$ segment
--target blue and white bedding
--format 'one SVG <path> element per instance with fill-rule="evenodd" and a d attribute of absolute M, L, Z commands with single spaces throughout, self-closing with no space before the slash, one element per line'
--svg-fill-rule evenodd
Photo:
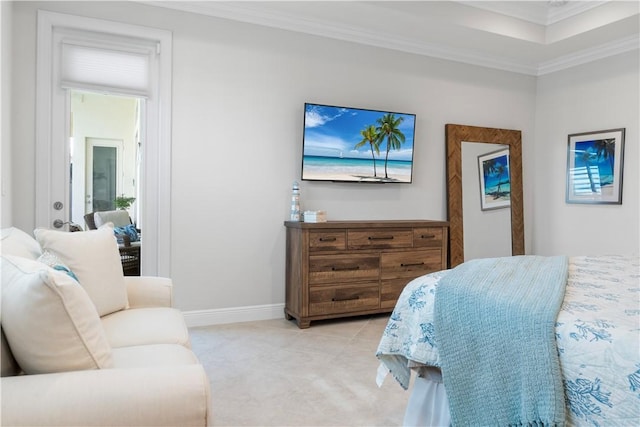
<path fill-rule="evenodd" d="M 585 256 L 570 258 L 568 278 L 564 300 L 556 322 L 556 337 L 567 408 L 567 425 L 590 426 L 623 426 L 640 425 L 640 258 L 636 256 Z M 434 314 L 434 295 L 439 282 L 449 271 L 445 270 L 423 276 L 409 283 L 400 297 L 388 323 L 378 347 L 377 356 L 404 388 L 409 386 L 411 367 L 442 366 L 433 324 Z"/>

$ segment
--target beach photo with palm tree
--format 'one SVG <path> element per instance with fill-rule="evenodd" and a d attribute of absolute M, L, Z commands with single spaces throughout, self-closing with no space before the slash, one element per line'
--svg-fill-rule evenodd
<path fill-rule="evenodd" d="M 415 132 L 415 114 L 320 105 L 306 103 L 305 108 L 305 115 L 302 176 L 302 180 L 322 180 L 385 183 L 389 182 L 408 183 L 412 182 L 413 158 L 413 147 Z"/>
<path fill-rule="evenodd" d="M 622 180 L 624 149 L 625 128 L 620 128 L 600 131 L 570 134 L 568 139 L 567 164 L 566 203 L 589 203 L 622 204 Z"/>
<path fill-rule="evenodd" d="M 501 208 L 510 206 L 510 185 L 509 162 L 509 153 L 508 149 L 502 149 L 500 150 L 478 156 L 478 162 L 480 175 L 481 203 L 481 210 L 487 210 Z"/>

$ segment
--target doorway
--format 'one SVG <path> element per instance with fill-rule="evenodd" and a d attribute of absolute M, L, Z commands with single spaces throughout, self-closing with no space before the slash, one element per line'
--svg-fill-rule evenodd
<path fill-rule="evenodd" d="M 146 100 L 140 106 L 140 140 L 145 144 L 137 147 L 139 154 L 139 175 L 136 179 L 136 193 L 139 207 L 137 215 L 144 227 L 145 250 L 141 256 L 141 274 L 171 277 L 171 91 L 172 35 L 169 31 L 98 19 L 38 10 L 36 97 L 36 197 L 35 227 L 67 229 L 65 223 L 71 218 L 78 218 L 75 212 L 70 214 L 72 198 L 71 180 L 72 176 L 71 157 L 78 158 L 78 142 L 74 140 L 73 154 L 70 143 L 70 90 L 124 95 Z M 114 59 L 129 64 L 124 66 L 115 65 Z M 74 175 L 74 182 L 85 182 L 78 177 Z M 84 211 L 84 199 L 80 205 Z"/>

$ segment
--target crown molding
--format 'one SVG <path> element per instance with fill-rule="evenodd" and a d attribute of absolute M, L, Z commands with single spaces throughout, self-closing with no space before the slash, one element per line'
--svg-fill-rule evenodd
<path fill-rule="evenodd" d="M 640 47 L 640 40 L 635 36 L 630 36 L 610 43 L 606 43 L 595 47 L 570 54 L 551 61 L 544 62 L 540 64 L 537 71 L 537 75 L 539 76 L 551 73 L 612 56 L 639 49 Z"/>
<path fill-rule="evenodd" d="M 372 32 L 360 27 L 338 25 L 327 21 L 313 20 L 301 16 L 271 11 L 264 8 L 256 7 L 241 1 L 237 2 L 139 1 L 144 4 L 237 21 L 335 39 L 453 61 L 534 76 L 550 73 L 634 49 L 638 49 L 638 39 L 631 37 L 564 56 L 538 64 L 516 62 L 503 57 L 494 57 L 467 50 L 426 43 L 415 40 L 377 32 Z M 589 4 L 585 6 L 575 6 L 592 8 L 607 1 L 601 2 L 584 2 Z"/>
<path fill-rule="evenodd" d="M 515 18 L 545 27 L 575 16 L 602 5 L 611 0 L 585 1 L 574 1 L 554 2 L 550 0 L 545 2 L 539 1 L 536 6 L 532 6 L 527 2 L 512 1 L 510 2 L 501 2 L 497 5 L 498 2 L 475 1 L 457 1 L 464 5 Z"/>
<path fill-rule="evenodd" d="M 583 13 L 594 8 L 601 6 L 609 2 L 611 0 L 604 0 L 600 1 L 569 1 L 560 7 L 549 7 L 547 18 L 544 25 L 551 25 L 572 17 Z"/>

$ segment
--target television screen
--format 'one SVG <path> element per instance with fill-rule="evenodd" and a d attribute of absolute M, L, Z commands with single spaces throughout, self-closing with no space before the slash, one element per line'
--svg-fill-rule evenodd
<path fill-rule="evenodd" d="M 305 103 L 302 172 L 301 180 L 382 183 L 412 183 L 413 152 L 415 125 L 415 114 L 410 114 L 393 112 Z"/>

